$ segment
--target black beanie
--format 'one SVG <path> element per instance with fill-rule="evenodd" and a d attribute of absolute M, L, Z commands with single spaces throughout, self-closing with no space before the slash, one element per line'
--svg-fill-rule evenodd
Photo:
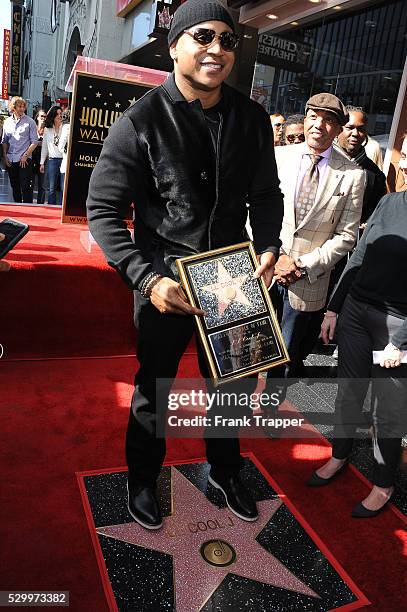
<path fill-rule="evenodd" d="M 187 0 L 175 11 L 168 36 L 168 44 L 169 46 L 182 34 L 184 30 L 188 29 L 194 25 L 208 21 L 220 21 L 226 23 L 235 33 L 235 28 L 233 20 L 229 12 L 225 7 L 215 0 Z"/>

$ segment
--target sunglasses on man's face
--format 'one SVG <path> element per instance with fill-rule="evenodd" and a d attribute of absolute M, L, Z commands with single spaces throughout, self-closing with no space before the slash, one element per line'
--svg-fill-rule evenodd
<path fill-rule="evenodd" d="M 305 140 L 305 135 L 302 133 L 298 133 L 300 134 L 294 134 L 286 135 L 286 140 L 290 143 L 294 143 L 296 139 L 301 140 L 299 141 L 304 142 Z"/>
<path fill-rule="evenodd" d="M 212 44 L 215 39 L 218 39 L 223 50 L 229 52 L 234 50 L 237 48 L 239 41 L 239 36 L 231 32 L 226 31 L 218 35 L 214 30 L 205 28 L 198 28 L 193 31 L 185 30 L 184 32 L 190 36 L 198 43 L 203 46 L 208 46 Z"/>

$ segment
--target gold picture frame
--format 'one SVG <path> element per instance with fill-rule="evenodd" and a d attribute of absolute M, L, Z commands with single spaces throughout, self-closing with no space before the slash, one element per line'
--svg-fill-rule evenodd
<path fill-rule="evenodd" d="M 279 324 L 267 289 L 263 279 L 254 279 L 254 273 L 258 265 L 255 251 L 251 241 L 238 244 L 178 259 L 177 265 L 183 287 L 192 305 L 205 311 L 206 316 L 195 316 L 199 338 L 203 347 L 214 384 L 219 385 L 287 363 L 289 358 Z"/>

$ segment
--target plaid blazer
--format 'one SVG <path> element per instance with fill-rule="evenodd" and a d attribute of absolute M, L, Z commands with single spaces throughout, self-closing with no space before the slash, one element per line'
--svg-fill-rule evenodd
<path fill-rule="evenodd" d="M 289 302 L 294 309 L 304 311 L 315 311 L 325 307 L 331 270 L 337 262 L 351 250 L 355 242 L 362 210 L 364 187 L 364 175 L 361 169 L 339 152 L 333 149 L 324 178 L 324 187 L 310 211 L 297 228 L 295 218 L 295 197 L 297 178 L 303 153 L 307 151 L 306 144 L 277 147 L 275 151 L 279 177 L 281 182 L 280 187 L 284 195 L 284 217 L 280 237 L 282 242 L 281 251 L 304 264 L 307 268 L 308 276 L 291 285 L 289 289 Z"/>

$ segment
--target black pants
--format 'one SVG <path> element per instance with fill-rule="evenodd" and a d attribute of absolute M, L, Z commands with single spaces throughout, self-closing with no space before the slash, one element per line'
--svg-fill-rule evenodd
<path fill-rule="evenodd" d="M 360 302 L 348 296 L 345 302 L 338 321 L 338 393 L 335 405 L 335 411 L 339 418 L 334 428 L 333 457 L 343 459 L 350 455 L 358 427 L 365 428 L 369 426 L 371 420 L 364 418 L 363 407 L 369 385 L 369 379 L 372 379 L 372 407 L 377 445 L 374 462 L 373 483 L 378 486 L 388 487 L 393 485 L 401 451 L 401 435 L 406 431 L 405 424 L 407 409 L 407 365 L 403 364 L 395 369 L 387 369 L 373 364 L 372 350 L 383 350 L 396 330 L 403 324 L 403 319 L 385 313 L 365 303 Z"/>
<path fill-rule="evenodd" d="M 33 203 L 33 179 L 32 160 L 28 159 L 25 167 L 21 167 L 19 162 L 13 162 L 10 167 L 7 168 L 9 175 L 10 182 L 13 192 L 14 201 L 18 203 Z"/>
<path fill-rule="evenodd" d="M 174 379 L 177 373 L 179 363 L 186 348 L 195 331 L 193 317 L 170 314 L 161 314 L 150 302 L 140 309 L 138 316 L 138 324 L 137 355 L 140 366 L 135 378 L 135 388 L 132 400 L 126 439 L 126 455 L 130 477 L 135 481 L 149 484 L 153 484 L 157 479 L 165 457 L 166 447 L 165 439 L 157 436 L 158 418 L 165 419 L 165 406 L 157 406 L 156 379 Z M 230 475 L 236 475 L 243 466 L 237 429 L 235 437 L 221 439 L 210 437 L 210 431 L 205 436 L 207 458 L 213 474 L 221 478 Z M 206 379 L 210 376 L 200 347 L 197 340 L 198 359 L 201 373 Z M 254 392 L 257 382 L 257 377 L 248 381 Z M 207 392 L 214 391 L 209 384 Z"/>

